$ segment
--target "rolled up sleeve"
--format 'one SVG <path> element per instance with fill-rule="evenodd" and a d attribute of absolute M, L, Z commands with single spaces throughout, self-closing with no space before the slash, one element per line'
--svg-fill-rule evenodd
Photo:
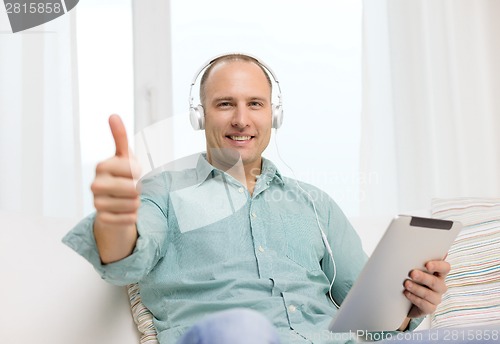
<path fill-rule="evenodd" d="M 95 213 L 86 217 L 75 226 L 61 241 L 68 246 L 92 264 L 95 269 L 103 279 L 112 284 L 121 286 L 141 281 L 153 268 L 163 255 L 167 233 L 168 224 L 164 209 L 159 205 L 150 199 L 147 194 L 141 197 L 141 205 L 138 216 L 137 227 L 139 236 L 132 254 L 118 261 L 107 264 L 102 264 L 97 247 L 93 230 L 93 225 L 95 218 Z"/>

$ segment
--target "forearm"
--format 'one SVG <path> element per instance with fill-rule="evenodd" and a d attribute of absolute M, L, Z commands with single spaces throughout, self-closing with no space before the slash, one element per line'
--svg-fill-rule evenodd
<path fill-rule="evenodd" d="M 405 331 L 408 327 L 411 320 L 411 318 L 407 317 L 406 318 L 398 329 L 398 331 Z"/>
<path fill-rule="evenodd" d="M 107 264 L 115 262 L 127 257 L 132 254 L 136 244 L 138 236 L 137 228 L 135 224 L 118 227 L 116 226 L 106 226 L 97 220 L 96 220 L 93 227 L 94 235 L 97 247 L 102 264 Z"/>

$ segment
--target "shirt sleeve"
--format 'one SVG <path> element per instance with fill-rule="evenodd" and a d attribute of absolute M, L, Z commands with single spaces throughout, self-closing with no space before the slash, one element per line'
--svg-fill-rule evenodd
<path fill-rule="evenodd" d="M 425 318 L 426 317 L 421 317 L 419 318 L 415 318 L 411 319 L 409 324 L 407 328 L 404 332 L 409 332 L 415 330 L 422 322 Z"/>
<path fill-rule="evenodd" d="M 331 281 L 335 273 L 335 279 L 332 290 L 332 294 L 335 300 L 338 304 L 342 303 L 364 266 L 367 260 L 367 256 L 362 247 L 362 243 L 360 238 L 345 215 L 340 208 L 334 201 L 330 199 L 328 208 L 326 211 L 326 233 L 333 255 L 335 263 L 333 264 L 328 254 L 325 257 L 323 263 L 323 270 L 327 276 Z"/>
<path fill-rule="evenodd" d="M 141 181 L 141 205 L 138 215 L 137 228 L 139 236 L 132 254 L 116 262 L 106 264 L 102 264 L 97 248 L 93 231 L 93 226 L 95 218 L 95 213 L 88 216 L 78 223 L 63 239 L 63 243 L 68 246 L 90 262 L 103 279 L 112 284 L 121 286 L 141 281 L 153 268 L 159 260 L 163 256 L 168 227 L 166 215 L 165 197 L 161 197 L 158 192 L 165 189 L 161 176 Z"/>

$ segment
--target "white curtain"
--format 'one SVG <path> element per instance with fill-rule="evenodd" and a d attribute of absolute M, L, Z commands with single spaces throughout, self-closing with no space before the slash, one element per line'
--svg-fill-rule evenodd
<path fill-rule="evenodd" d="M 363 55 L 362 174 L 373 176 L 361 185 L 364 197 L 361 206 L 361 214 L 368 215 L 394 213 L 429 208 L 432 197 L 500 196 L 500 20 L 500 0 L 418 0 L 410 1 L 388 0 L 364 1 L 363 36 Z"/>
<path fill-rule="evenodd" d="M 0 211 L 17 212 L 27 215 L 71 218 L 81 216 L 82 212 L 81 170 L 79 140 L 75 29 L 75 10 L 42 26 L 14 34 L 9 32 L 8 20 L 4 11 L 0 11 L 0 162 Z"/>

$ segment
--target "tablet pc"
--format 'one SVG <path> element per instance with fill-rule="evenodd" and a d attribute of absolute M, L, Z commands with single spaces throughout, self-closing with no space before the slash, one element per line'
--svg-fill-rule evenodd
<path fill-rule="evenodd" d="M 416 269 L 425 270 L 424 265 L 427 261 L 444 259 L 451 245 L 462 227 L 461 223 L 451 221 L 401 215 L 392 220 L 383 236 L 331 322 L 328 329 L 333 332 L 368 331 L 393 331 L 399 328 L 411 308 L 411 303 L 403 294 L 404 288 L 403 284 L 411 270 Z"/>

